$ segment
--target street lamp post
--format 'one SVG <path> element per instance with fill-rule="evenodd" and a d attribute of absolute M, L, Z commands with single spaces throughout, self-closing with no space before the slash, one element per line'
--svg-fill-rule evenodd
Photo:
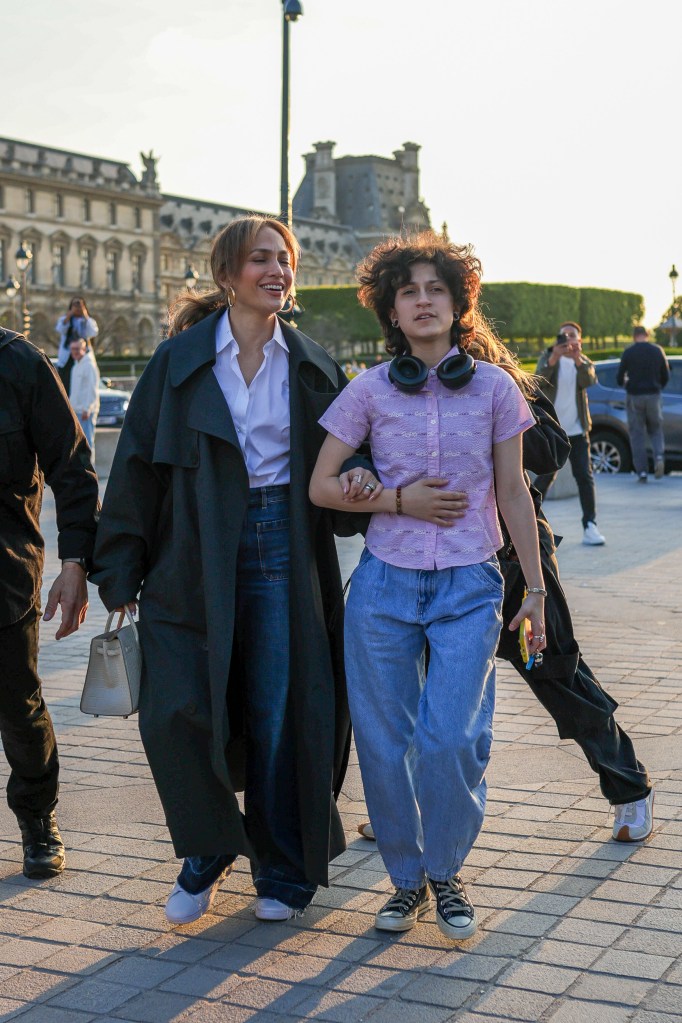
<path fill-rule="evenodd" d="M 15 301 L 17 293 L 20 289 L 20 284 L 18 280 L 11 275 L 10 275 L 5 284 L 5 291 L 7 296 L 10 300 L 12 316 L 12 329 L 16 332 L 16 314 Z"/>
<path fill-rule="evenodd" d="M 28 339 L 30 335 L 31 322 L 28 301 L 28 295 L 27 272 L 33 258 L 32 250 L 27 243 L 21 242 L 20 246 L 15 255 L 17 267 L 21 275 L 22 311 L 22 318 L 23 322 L 22 327 L 24 336 Z"/>
<path fill-rule="evenodd" d="M 671 347 L 676 347 L 676 283 L 679 276 L 674 263 L 668 276 L 671 282 L 672 290 L 671 324 L 670 343 Z"/>
<path fill-rule="evenodd" d="M 190 264 L 188 264 L 183 278 L 185 285 L 188 290 L 192 291 L 196 288 L 199 277 L 198 271 Z"/>
<path fill-rule="evenodd" d="M 299 0 L 282 0 L 283 12 L 283 42 L 282 75 L 281 163 L 280 216 L 291 230 L 292 224 L 292 214 L 289 185 L 289 135 L 290 97 L 289 82 L 290 76 L 289 63 L 289 22 L 296 21 L 303 13 L 303 8 Z"/>

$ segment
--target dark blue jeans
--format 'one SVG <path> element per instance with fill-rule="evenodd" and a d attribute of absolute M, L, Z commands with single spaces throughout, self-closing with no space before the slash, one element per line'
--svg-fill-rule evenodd
<path fill-rule="evenodd" d="M 295 764 L 295 747 L 288 708 L 289 676 L 289 486 L 278 486 L 251 489 L 247 517 L 241 534 L 237 564 L 234 644 L 242 669 L 247 720 L 247 757 L 245 799 L 246 828 L 257 857 L 251 868 L 258 896 L 278 899 L 298 911 L 307 907 L 317 887 L 305 880 Z M 207 887 L 234 857 L 228 855 L 210 860 L 192 857 L 189 866 L 195 876 L 191 880 L 185 867 L 179 880 Z"/>

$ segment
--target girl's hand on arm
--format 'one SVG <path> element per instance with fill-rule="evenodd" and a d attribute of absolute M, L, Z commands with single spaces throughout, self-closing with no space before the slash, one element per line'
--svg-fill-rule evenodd
<path fill-rule="evenodd" d="M 450 481 L 440 478 L 424 478 L 402 489 L 401 500 L 403 511 L 407 515 L 442 526 L 448 527 L 453 525 L 456 519 L 463 517 L 469 502 L 466 493 L 460 492 L 446 491 L 442 489 Z"/>

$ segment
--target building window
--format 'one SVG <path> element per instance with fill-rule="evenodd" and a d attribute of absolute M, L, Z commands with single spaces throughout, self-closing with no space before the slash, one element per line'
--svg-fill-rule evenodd
<path fill-rule="evenodd" d="M 64 287 L 65 283 L 65 267 L 66 251 L 64 245 L 55 245 L 53 249 L 53 261 L 52 265 L 53 275 L 53 282 L 55 286 Z"/>
<path fill-rule="evenodd" d="M 135 207 L 134 212 L 135 228 L 139 230 L 142 228 L 142 212 L 140 207 Z"/>
<path fill-rule="evenodd" d="M 107 254 L 107 286 L 113 291 L 118 290 L 119 260 L 118 252 L 110 251 Z"/>
<path fill-rule="evenodd" d="M 4 196 L 4 186 L 0 185 L 0 209 L 4 209 L 5 205 Z"/>
<path fill-rule="evenodd" d="M 4 239 L 0 238 L 0 283 L 4 282 L 9 275 L 7 267 L 6 243 Z"/>
<path fill-rule="evenodd" d="M 165 253 L 161 255 L 161 272 L 168 272 L 168 257 Z"/>
<path fill-rule="evenodd" d="M 111 202 L 109 205 L 109 221 L 111 226 L 115 226 L 117 223 L 117 207 L 115 202 Z"/>
<path fill-rule="evenodd" d="M 33 214 L 35 211 L 35 202 L 34 191 L 30 188 L 25 189 L 25 212 L 28 214 Z"/>
<path fill-rule="evenodd" d="M 92 249 L 84 247 L 81 251 L 81 262 L 80 285 L 82 289 L 88 289 L 93 287 L 93 260 L 94 254 Z"/>
<path fill-rule="evenodd" d="M 133 276 L 133 288 L 138 291 L 143 291 L 143 279 L 144 257 L 142 253 L 135 253 L 132 258 Z"/>
<path fill-rule="evenodd" d="M 89 198 L 83 198 L 83 218 L 85 222 L 91 222 L 91 202 Z"/>
<path fill-rule="evenodd" d="M 55 196 L 55 218 L 64 218 L 64 202 L 63 197 L 61 193 L 57 193 Z"/>

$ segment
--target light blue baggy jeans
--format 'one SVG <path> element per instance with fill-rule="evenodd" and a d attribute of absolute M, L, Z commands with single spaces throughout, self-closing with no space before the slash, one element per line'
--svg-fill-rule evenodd
<path fill-rule="evenodd" d="M 485 771 L 490 754 L 495 683 L 495 655 L 500 631 L 503 581 L 496 558 L 484 563 L 441 570 L 401 569 L 381 561 L 365 549 L 352 578 L 345 619 L 345 658 L 350 708 L 367 806 L 381 855 L 394 886 L 418 890 L 428 878 L 444 882 L 459 871 L 482 826 L 486 799 Z M 429 645 L 428 673 L 424 669 L 426 641 Z"/>

